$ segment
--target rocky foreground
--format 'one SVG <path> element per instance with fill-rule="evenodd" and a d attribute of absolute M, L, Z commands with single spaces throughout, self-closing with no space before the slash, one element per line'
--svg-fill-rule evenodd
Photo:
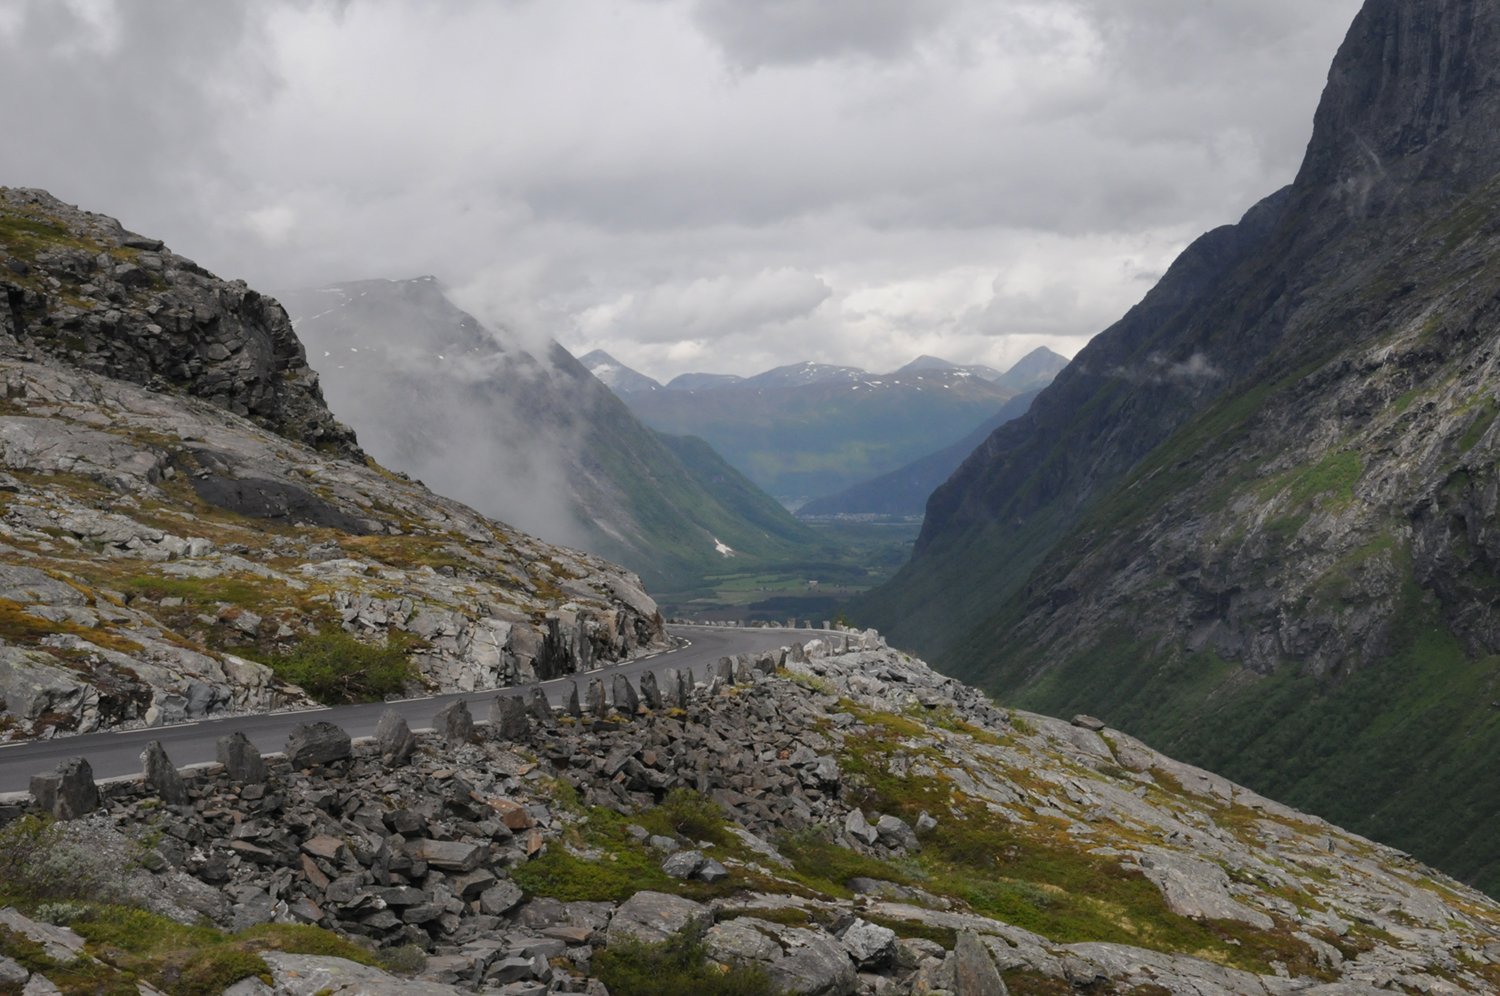
<path fill-rule="evenodd" d="M 351 744 L 338 728 L 313 723 L 292 735 L 286 754 L 263 759 L 233 737 L 221 743 L 221 763 L 177 774 L 158 751 L 148 751 L 146 779 L 105 786 L 99 800 L 85 771 L 60 771 L 34 783 L 37 804 L 76 819 L 67 828 L 94 853 L 139 851 L 130 892 L 162 913 L 242 931 L 272 921 L 316 924 L 378 948 L 426 955 L 413 979 L 325 956 L 274 950 L 233 992 L 605 992 L 609 950 L 686 934 L 730 974 L 760 969 L 773 991 L 822 994 L 989 993 L 1279 994 L 1482 993 L 1500 990 L 1500 905 L 1403 855 L 1168 758 L 1084 716 L 1070 723 L 1006 710 L 868 634 L 723 661 L 711 673 L 612 683 L 611 706 L 597 680 L 563 711 L 498 699 L 453 708 L 417 737 L 393 716 L 375 740 Z M 102 973 L 121 953 L 59 934 Z M 7 929 L 36 938 L 67 930 L 8 913 Z M 35 979 L 10 951 L 0 978 Z"/>

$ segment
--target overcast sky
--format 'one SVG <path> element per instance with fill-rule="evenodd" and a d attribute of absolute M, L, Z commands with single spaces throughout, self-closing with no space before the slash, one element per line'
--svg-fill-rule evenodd
<path fill-rule="evenodd" d="M 1041 343 L 1070 355 L 1135 302 L 1193 236 L 1227 221 L 1294 177 L 1331 59 L 1359 0 L 295 0 L 0 0 L 0 184 L 39 187 L 154 236 L 219 273 L 270 291 L 358 278 L 436 275 L 481 319 L 584 352 L 597 347 L 660 379 L 689 370 L 748 373 L 804 358 L 887 371 L 922 353 L 1003 367 Z"/>

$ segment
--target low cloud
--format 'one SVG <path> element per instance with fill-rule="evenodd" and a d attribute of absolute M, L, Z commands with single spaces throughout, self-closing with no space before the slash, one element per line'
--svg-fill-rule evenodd
<path fill-rule="evenodd" d="M 572 3 L 359 1 L 13 0 L 0 6 L 0 90 L 29 97 L 0 103 L 0 183 L 38 186 L 159 238 L 217 272 L 271 292 L 344 280 L 437 273 L 480 318 L 537 344 L 553 336 L 574 350 L 601 347 L 658 378 L 700 365 L 737 373 L 802 358 L 890 369 L 923 352 L 999 366 L 1034 337 L 1075 345 L 1121 316 L 1145 290 L 1135 275 L 1157 273 L 1197 234 L 1230 220 L 1295 174 L 1330 60 L 1360 0 L 1272 0 L 1239 6 L 1178 0 L 1019 0 L 1000 4 L 976 0 L 576 0 Z"/>

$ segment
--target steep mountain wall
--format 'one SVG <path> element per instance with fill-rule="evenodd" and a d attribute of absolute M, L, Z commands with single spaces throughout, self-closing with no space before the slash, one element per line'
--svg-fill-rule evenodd
<path fill-rule="evenodd" d="M 1305 163 L 1294 185 L 1263 208 L 1267 219 L 1189 295 L 1138 323 L 1205 248 L 1195 244 L 1131 316 L 1096 339 L 1034 404 L 1032 416 L 999 430 L 932 500 L 917 558 L 867 613 L 953 670 L 1049 711 L 1088 707 L 1161 746 L 1406 846 L 1491 889 L 1500 888 L 1500 776 L 1490 761 L 1500 749 L 1500 684 L 1496 508 L 1500 378 L 1493 346 L 1500 313 L 1500 156 L 1500 4 L 1479 0 L 1432 4 L 1371 0 L 1357 18 L 1334 64 Z"/>

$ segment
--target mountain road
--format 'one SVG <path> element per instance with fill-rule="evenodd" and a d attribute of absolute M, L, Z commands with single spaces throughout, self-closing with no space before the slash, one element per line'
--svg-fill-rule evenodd
<path fill-rule="evenodd" d="M 317 721 L 334 722 L 355 737 L 372 736 L 383 713 L 393 707 L 414 730 L 431 729 L 435 715 L 455 701 L 469 700 L 478 721 L 487 718 L 489 700 L 496 695 L 529 695 L 531 688 L 540 686 L 554 705 L 563 705 L 575 680 L 581 695 L 592 677 L 605 677 L 607 694 L 614 675 L 636 678 L 645 671 L 660 673 L 669 668 L 692 668 L 695 678 L 703 678 L 707 668 L 723 656 L 766 651 L 814 638 L 827 631 L 806 629 L 720 627 L 673 624 L 668 632 L 689 642 L 686 646 L 603 666 L 592 671 L 526 685 L 404 700 L 260 714 L 244 714 L 168 726 L 124 729 L 0 746 L 0 793 L 26 792 L 32 775 L 48 771 L 67 758 L 85 757 L 98 780 L 142 773 L 141 753 L 150 741 L 158 740 L 178 767 L 216 760 L 216 740 L 238 730 L 244 732 L 263 754 L 283 751 L 290 731 L 302 724 Z"/>

